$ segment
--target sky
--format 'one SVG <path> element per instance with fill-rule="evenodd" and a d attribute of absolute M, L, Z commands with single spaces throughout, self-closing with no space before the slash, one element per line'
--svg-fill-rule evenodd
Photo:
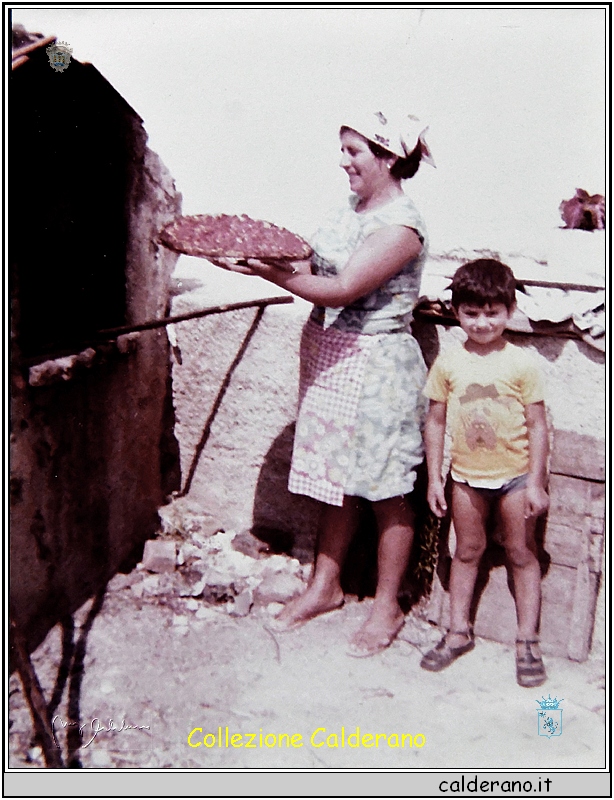
<path fill-rule="evenodd" d="M 166 164 L 184 197 L 183 213 L 243 213 L 280 224 L 306 236 L 316 229 L 325 211 L 344 202 L 348 194 L 347 178 L 339 166 L 338 130 L 346 109 L 390 110 L 418 114 L 429 127 L 427 138 L 438 168 L 424 165 L 406 187 L 426 219 L 433 247 L 496 247 L 501 240 L 516 242 L 562 225 L 557 206 L 581 187 L 592 193 L 605 193 L 605 9 L 592 7 L 539 7 L 358 8 L 346 7 L 56 8 L 15 8 L 12 21 L 69 43 L 77 60 L 92 62 L 143 118 L 151 146 Z"/>

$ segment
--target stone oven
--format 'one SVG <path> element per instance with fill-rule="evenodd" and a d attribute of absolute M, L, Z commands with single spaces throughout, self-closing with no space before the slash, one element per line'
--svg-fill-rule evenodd
<path fill-rule="evenodd" d="M 180 212 L 181 198 L 164 166 L 148 148 L 141 118 L 92 65 L 72 60 L 62 72 L 52 68 L 45 49 L 56 40 L 19 29 L 13 31 L 13 61 L 9 97 L 9 244 L 12 317 L 11 346 L 11 514 L 10 543 L 11 613 L 34 647 L 49 628 L 102 587 L 121 565 L 131 560 L 158 526 L 157 509 L 179 484 L 170 389 L 169 349 L 165 327 L 131 333 L 133 326 L 165 317 L 168 310 L 168 283 L 177 257 L 156 243 L 157 231 Z"/>

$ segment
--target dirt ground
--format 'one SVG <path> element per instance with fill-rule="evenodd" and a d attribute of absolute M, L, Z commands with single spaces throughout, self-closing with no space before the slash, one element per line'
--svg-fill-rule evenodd
<path fill-rule="evenodd" d="M 442 633 L 411 613 L 398 639 L 388 650 L 371 658 L 355 659 L 346 654 L 347 641 L 368 613 L 370 601 L 349 598 L 344 607 L 287 634 L 272 634 L 266 623 L 279 608 L 256 584 L 274 573 L 278 588 L 288 578 L 305 580 L 307 569 L 289 557 L 239 554 L 228 546 L 234 533 L 213 532 L 211 527 L 203 539 L 198 529 L 179 549 L 178 566 L 172 574 L 153 575 L 141 566 L 128 575 L 116 575 L 102 595 L 89 601 L 69 620 L 53 629 L 31 657 L 50 709 L 57 741 L 67 766 L 95 769 L 379 768 L 412 769 L 600 769 L 605 765 L 605 670 L 601 659 L 594 656 L 582 664 L 559 658 L 545 658 L 550 680 L 536 690 L 516 685 L 513 649 L 491 641 L 478 639 L 474 650 L 437 675 L 419 669 L 421 656 Z M 17 674 L 10 678 L 9 767 L 25 769 L 45 768 L 42 749 L 33 738 L 31 719 Z M 557 734 L 548 738 L 538 726 L 538 701 L 549 695 L 560 700 Z M 215 580 L 194 573 L 198 553 L 216 569 Z M 231 554 L 234 595 L 218 588 Z M 206 589 L 217 582 L 217 593 Z"/>

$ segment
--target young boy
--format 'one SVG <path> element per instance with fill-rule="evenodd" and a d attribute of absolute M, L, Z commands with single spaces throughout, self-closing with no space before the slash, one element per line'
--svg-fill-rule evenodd
<path fill-rule="evenodd" d="M 541 576 L 534 536 L 536 518 L 546 511 L 550 500 L 546 492 L 548 441 L 542 385 L 538 369 L 527 352 L 505 341 L 502 335 L 515 309 L 515 279 L 510 267 L 492 259 L 482 259 L 460 266 L 452 281 L 452 304 L 467 341 L 441 354 L 433 365 L 424 391 L 431 401 L 424 433 L 429 477 L 428 502 L 433 512 L 441 518 L 447 512 L 442 465 L 447 417 L 451 435 L 452 517 L 457 540 L 450 575 L 451 627 L 440 643 L 422 658 L 421 668 L 439 672 L 475 646 L 469 615 L 479 563 L 486 546 L 485 522 L 495 509 L 504 535 L 503 544 L 512 569 L 517 617 L 516 665 L 518 684 L 531 688 L 545 683 L 546 673 L 539 649 L 538 634 L 541 594 Z"/>

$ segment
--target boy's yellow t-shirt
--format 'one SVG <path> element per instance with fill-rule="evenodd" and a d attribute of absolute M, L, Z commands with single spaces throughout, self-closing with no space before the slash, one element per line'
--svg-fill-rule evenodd
<path fill-rule="evenodd" d="M 498 488 L 510 480 L 527 472 L 529 468 L 529 453 L 525 406 L 542 401 L 544 396 L 540 371 L 532 356 L 522 349 L 507 342 L 504 348 L 484 356 L 469 352 L 462 345 L 454 347 L 438 356 L 430 371 L 424 392 L 431 400 L 447 403 L 447 418 L 452 439 L 451 454 L 451 470 L 453 478 L 475 487 Z"/>

